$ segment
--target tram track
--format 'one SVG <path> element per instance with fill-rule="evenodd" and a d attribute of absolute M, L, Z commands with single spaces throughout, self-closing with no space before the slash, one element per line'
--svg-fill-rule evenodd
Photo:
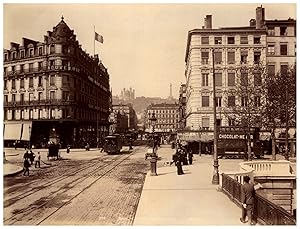
<path fill-rule="evenodd" d="M 106 158 L 104 157 L 100 159 L 104 159 L 101 161 L 99 161 L 99 158 L 93 159 L 91 160 L 96 162 L 91 164 L 90 162 L 85 163 L 85 164 L 88 164 L 83 167 L 78 169 L 79 168 L 75 168 L 71 171 L 65 174 L 61 177 L 54 178 L 49 181 L 47 181 L 43 183 L 39 183 L 39 186 L 37 187 L 33 187 L 30 189 L 25 190 L 21 193 L 15 196 L 10 195 L 10 198 L 6 199 L 4 199 L 4 207 L 7 207 L 16 201 L 27 197 L 33 194 L 38 190 L 41 190 L 41 187 L 47 188 L 50 185 L 52 185 L 64 180 L 69 179 L 70 176 L 75 176 L 75 175 L 80 173 L 93 167 L 100 163 L 102 163 L 101 165 L 106 164 L 102 161 L 105 161 Z M 35 184 L 36 182 L 36 180 L 34 180 L 26 184 L 26 186 L 30 186 Z"/>
<path fill-rule="evenodd" d="M 41 189 L 49 188 L 49 185 L 55 186 L 61 181 L 65 179 L 70 179 L 71 174 L 73 175 L 72 178 L 75 177 L 75 179 L 73 179 L 57 189 L 57 190 L 51 193 L 47 197 L 48 199 L 40 204 L 33 205 L 32 207 L 25 209 L 20 209 L 19 213 L 17 213 L 10 217 L 4 220 L 4 225 L 11 225 L 18 224 L 18 222 L 22 222 L 23 218 L 29 216 L 36 212 L 39 212 L 53 201 L 58 198 L 62 195 L 66 195 L 66 192 L 75 187 L 81 186 L 78 184 L 84 185 L 84 187 L 79 190 L 64 202 L 49 213 L 39 221 L 32 223 L 35 225 L 39 225 L 42 223 L 82 193 L 102 178 L 107 174 L 112 171 L 116 168 L 131 156 L 134 152 L 129 153 L 131 154 L 122 155 L 118 155 L 118 157 L 110 163 L 104 165 L 104 167 L 102 162 L 101 165 L 97 166 L 98 163 L 94 163 L 94 168 L 89 165 L 81 169 L 81 174 L 85 169 L 86 171 L 84 174 L 78 177 L 75 176 L 78 172 L 73 171 L 72 173 L 68 173 L 68 176 L 65 176 L 65 178 L 57 179 L 45 183 L 43 188 Z M 26 198 L 34 193 L 27 194 L 21 198 Z M 47 188 L 45 184 L 49 184 Z M 87 182 L 87 184 L 83 183 Z"/>

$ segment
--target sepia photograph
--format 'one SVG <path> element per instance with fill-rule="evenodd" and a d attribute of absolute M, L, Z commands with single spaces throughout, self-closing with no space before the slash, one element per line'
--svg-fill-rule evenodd
<path fill-rule="evenodd" d="M 2 202 L 3 226 L 229 226 L 296 225 L 297 206 L 296 121 L 296 1 L 232 2 L 120 2 L 28 2 L 24 3 L 6 1 L 2 3 L 3 47 L 3 111 L 3 137 Z"/>

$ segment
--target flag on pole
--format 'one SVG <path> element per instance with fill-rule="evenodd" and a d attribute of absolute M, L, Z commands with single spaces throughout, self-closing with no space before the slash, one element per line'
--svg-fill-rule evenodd
<path fill-rule="evenodd" d="M 101 43 L 103 43 L 103 36 L 98 34 L 99 33 L 95 32 L 95 40 Z"/>

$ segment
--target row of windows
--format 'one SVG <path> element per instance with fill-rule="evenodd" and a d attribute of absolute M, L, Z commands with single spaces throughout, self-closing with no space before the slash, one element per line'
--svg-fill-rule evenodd
<path fill-rule="evenodd" d="M 27 53 L 25 49 L 18 52 L 17 51 L 13 51 L 10 53 L 10 60 L 14 60 L 19 58 L 23 58 L 32 57 L 39 55 L 43 55 L 44 51 L 44 48 L 42 47 L 35 48 L 37 49 L 31 48 L 27 49 Z M 4 61 L 8 61 L 9 59 L 9 54 L 7 53 L 5 53 L 4 56 Z"/>
<path fill-rule="evenodd" d="M 157 125 L 157 127 L 155 128 L 160 129 L 169 129 L 172 128 L 170 129 L 175 128 L 175 125 Z M 176 128 L 178 128 L 178 125 L 176 125 Z"/>
<path fill-rule="evenodd" d="M 95 87 L 87 85 L 88 84 L 83 83 L 82 85 L 79 80 L 79 86 L 82 91 L 88 93 L 88 94 L 96 97 L 97 95 L 97 90 L 95 90 Z M 61 78 L 63 79 L 62 82 L 63 86 L 71 86 L 69 77 L 68 75 Z M 50 75 L 49 78 L 49 85 L 51 86 L 55 86 L 55 75 Z M 20 81 L 20 89 L 25 89 L 25 80 L 26 79 L 22 78 L 18 81 Z M 34 86 L 34 77 L 29 77 L 29 88 L 33 88 Z M 39 76 L 38 79 L 38 87 L 43 87 L 43 76 Z M 12 79 L 11 82 L 11 90 L 16 90 L 16 79 Z M 8 85 L 7 87 L 8 80 L 4 80 L 4 90 L 8 90 Z M 76 80 L 74 80 L 74 87 L 76 87 Z"/>
<path fill-rule="evenodd" d="M 106 69 L 99 69 L 101 68 L 97 65 L 93 64 L 90 63 L 91 59 L 85 52 L 81 51 L 74 53 L 74 49 L 69 48 L 67 45 L 62 45 L 54 44 L 50 46 L 49 51 L 47 51 L 48 49 L 44 47 L 30 48 L 26 50 L 14 51 L 9 52 L 11 53 L 4 53 L 4 61 L 12 60 L 31 57 L 44 55 L 48 53 L 53 54 L 76 54 L 76 57 L 85 62 L 85 64 L 82 64 L 83 69 L 87 69 L 91 70 L 92 69 L 95 74 L 101 74 L 101 72 L 105 71 L 106 73 Z M 62 66 L 70 66 L 68 62 L 69 61 L 63 60 Z M 50 60 L 50 66 L 54 66 L 54 60 Z"/>
<path fill-rule="evenodd" d="M 52 119 L 56 118 L 56 111 L 53 107 L 53 109 L 50 108 L 48 111 L 48 113 L 46 113 L 41 109 L 38 110 L 38 114 L 37 117 L 34 117 L 34 113 L 32 108 L 31 110 L 30 108 L 29 113 L 28 119 L 40 119 L 47 118 Z M 11 110 L 11 115 L 10 119 L 8 119 L 8 111 L 6 110 L 4 110 L 4 120 L 13 120 L 17 120 L 16 111 L 17 110 Z M 25 119 L 25 112 L 24 110 L 20 110 L 18 120 L 22 120 Z"/>
<path fill-rule="evenodd" d="M 179 111 L 175 110 L 149 110 L 148 112 L 148 116 L 151 116 L 154 111 L 155 114 L 159 114 L 172 113 L 176 113 Z"/>
<path fill-rule="evenodd" d="M 46 54 L 47 50 L 42 46 L 43 47 L 32 48 L 28 48 L 26 51 L 25 49 L 17 51 L 11 51 L 9 56 L 9 53 L 5 53 L 4 56 L 4 61 L 13 60 L 23 58 L 27 58 L 37 56 L 41 56 L 45 54 Z M 59 54 L 63 53 L 65 54 L 70 53 L 70 49 L 66 46 L 63 45 L 61 48 L 56 48 L 54 44 L 52 45 L 50 45 L 49 53 L 52 54 L 58 53 Z"/>
<path fill-rule="evenodd" d="M 288 34 L 288 31 L 287 26 L 280 26 L 279 29 L 279 33 L 278 35 L 282 36 L 286 36 L 290 35 L 291 37 L 291 34 Z M 275 34 L 275 28 L 279 28 L 278 27 L 270 26 L 269 25 L 267 31 L 268 35 L 273 36 L 278 34 Z M 295 34 L 294 35 L 295 37 Z"/>
<path fill-rule="evenodd" d="M 46 118 L 51 119 L 60 118 L 59 114 L 61 114 L 61 118 L 71 118 L 71 113 L 69 109 L 62 109 L 61 112 L 62 113 L 58 112 L 55 108 L 51 108 L 45 111 L 42 109 L 38 109 L 37 115 L 35 117 L 33 110 L 34 109 L 29 109 L 29 113 L 27 119 L 42 119 Z M 17 111 L 15 110 L 11 110 L 10 114 L 11 114 L 9 119 L 8 116 L 8 110 L 4 110 L 4 120 L 21 120 L 25 119 L 25 110 L 22 110 L 18 111 L 19 115 L 17 117 Z M 92 120 L 96 120 L 97 117 L 97 113 L 93 112 L 83 111 L 79 112 L 78 113 L 79 118 L 84 119 Z M 76 111 L 74 114 L 74 118 L 77 118 Z"/>
<path fill-rule="evenodd" d="M 288 45 L 286 44 L 280 44 L 279 54 L 278 52 L 278 54 L 276 53 L 275 44 L 273 43 L 269 44 L 268 45 L 267 50 L 267 54 L 270 55 L 275 55 L 275 54 L 283 56 L 292 55 L 291 53 L 288 53 Z M 296 48 L 295 51 L 296 53 Z"/>
<path fill-rule="evenodd" d="M 236 96 L 228 96 L 227 100 L 228 100 L 227 106 L 229 107 L 233 107 L 236 106 Z M 209 101 L 210 97 L 208 96 L 202 96 L 202 107 L 209 107 Z M 247 107 L 248 105 L 249 100 L 248 97 L 241 97 L 240 103 L 242 107 Z M 260 96 L 255 96 L 253 102 L 254 103 L 254 107 L 260 107 L 261 105 L 261 103 Z M 222 107 L 222 97 L 218 97 L 217 95 L 216 100 L 216 107 Z"/>
<path fill-rule="evenodd" d="M 236 60 L 236 55 L 235 51 L 228 51 L 227 54 L 227 62 L 230 64 L 235 64 Z M 223 62 L 222 59 L 222 52 L 216 51 L 214 53 L 214 63 L 216 64 L 220 64 Z M 248 51 L 241 51 L 240 58 L 240 62 L 244 64 L 246 64 L 248 59 Z M 209 58 L 209 52 L 201 52 L 201 63 L 204 64 L 208 64 Z M 254 51 L 253 57 L 254 63 L 259 63 L 261 58 L 261 52 L 259 51 Z"/>
<path fill-rule="evenodd" d="M 157 123 L 177 123 L 177 120 L 173 119 L 168 119 L 164 120 L 157 120 Z"/>
<path fill-rule="evenodd" d="M 25 80 L 26 79 L 22 78 L 18 81 L 20 81 L 20 89 L 24 89 L 25 87 Z M 34 86 L 34 79 L 35 78 L 31 77 L 29 79 L 29 88 L 33 88 Z M 38 87 L 41 87 L 43 84 L 43 78 L 44 77 L 40 76 L 38 78 Z M 11 89 L 16 89 L 16 81 L 17 80 L 13 79 L 11 81 Z M 54 86 L 55 84 L 55 80 L 54 76 L 50 76 L 50 86 Z M 5 80 L 4 81 L 4 90 L 8 90 L 7 83 L 9 81 Z"/>
<path fill-rule="evenodd" d="M 231 72 L 228 72 L 227 75 L 227 86 L 235 86 L 236 84 L 236 74 Z M 223 83 L 223 80 L 222 73 L 215 73 L 215 86 L 223 86 L 222 81 Z M 241 86 L 246 86 L 249 84 L 249 80 L 248 73 L 241 73 Z M 261 74 L 257 73 L 258 74 L 253 74 L 254 76 L 254 86 L 261 86 L 262 84 L 262 79 Z M 202 73 L 202 87 L 209 86 L 209 73 Z"/>
<path fill-rule="evenodd" d="M 65 100 L 69 100 L 69 92 L 67 91 L 63 91 L 62 95 L 62 99 Z M 52 100 L 56 99 L 56 91 L 51 91 L 49 92 L 50 100 Z M 40 101 L 46 98 L 44 98 L 44 93 L 42 92 L 38 92 L 38 96 L 37 101 Z M 36 101 L 36 99 L 33 93 L 29 93 L 29 97 L 28 101 Z M 20 102 L 24 102 L 25 100 L 25 95 L 26 94 L 22 93 L 20 95 Z M 16 102 L 16 95 L 18 94 L 12 94 L 12 98 L 11 100 L 12 102 Z M 4 102 L 8 103 L 8 95 L 4 95 Z"/>
<path fill-rule="evenodd" d="M 210 128 L 210 117 L 202 117 L 202 126 L 198 128 L 202 129 L 207 130 Z M 237 123 L 235 119 L 230 117 L 226 120 L 228 120 L 228 126 L 235 126 Z M 217 126 L 221 126 L 222 125 L 222 121 L 221 119 L 217 119 Z M 259 123 L 259 117 L 257 117 L 258 121 Z"/>
<path fill-rule="evenodd" d="M 237 44 L 236 40 L 234 36 L 228 36 L 226 41 L 228 42 L 225 44 Z M 201 39 L 201 44 L 204 45 L 209 45 L 209 37 L 207 36 L 202 36 Z M 223 41 L 221 36 L 215 36 L 214 39 L 214 44 L 218 45 L 219 44 L 223 44 Z M 248 36 L 241 36 L 240 39 L 240 44 L 248 44 Z M 255 36 L 253 40 L 253 43 L 256 44 L 261 44 L 261 36 Z"/>
<path fill-rule="evenodd" d="M 173 118 L 178 117 L 178 114 L 172 114 L 168 115 L 164 114 L 159 114 L 155 116 L 155 117 L 159 119 L 160 118 Z M 151 116 L 152 115 L 148 116 L 151 117 Z"/>

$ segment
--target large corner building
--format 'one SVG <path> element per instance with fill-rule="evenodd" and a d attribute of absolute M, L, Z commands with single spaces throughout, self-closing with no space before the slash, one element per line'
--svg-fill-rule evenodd
<path fill-rule="evenodd" d="M 258 63 L 261 63 L 268 68 L 269 72 L 273 71 L 274 73 L 285 69 L 290 65 L 294 65 L 296 61 L 296 22 L 294 19 L 282 20 L 265 20 L 265 12 L 263 7 L 256 8 L 256 19 L 250 19 L 249 26 L 241 27 L 230 27 L 213 29 L 212 24 L 212 15 L 207 15 L 205 19 L 205 25 L 200 29 L 193 29 L 188 32 L 187 44 L 185 57 L 186 67 L 185 73 L 186 83 L 185 129 L 179 132 L 180 138 L 187 141 L 194 141 L 200 143 L 200 149 L 206 146 L 210 148 L 213 142 L 214 115 L 213 110 L 213 69 L 215 74 L 216 98 L 216 117 L 218 126 L 228 126 L 235 125 L 234 121 L 224 115 L 224 110 L 228 110 L 227 104 L 233 106 L 241 101 L 235 96 L 228 96 L 227 92 L 236 86 L 236 82 L 241 76 L 238 70 L 243 67 L 250 67 Z M 213 50 L 214 52 L 214 70 L 213 67 Z"/>
<path fill-rule="evenodd" d="M 74 147 L 81 146 L 87 142 L 91 145 L 95 145 L 104 136 L 108 134 L 109 123 L 108 122 L 110 95 L 109 76 L 107 69 L 100 61 L 98 55 L 92 56 L 83 51 L 75 35 L 62 18 L 56 26 L 44 36 L 44 41 L 40 42 L 25 38 L 21 44 L 11 42 L 10 49 L 4 49 L 4 141 L 6 146 L 17 140 L 26 141 L 38 147 L 46 145 L 49 140 L 58 142 L 64 145 L 69 144 Z"/>

